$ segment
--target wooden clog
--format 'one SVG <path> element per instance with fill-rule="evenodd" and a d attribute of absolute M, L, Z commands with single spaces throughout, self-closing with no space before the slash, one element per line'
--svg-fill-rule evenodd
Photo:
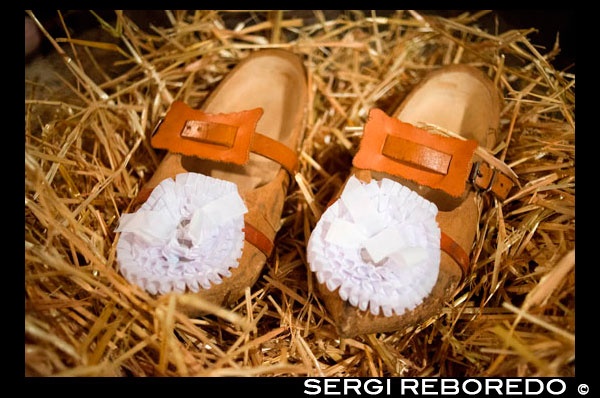
<path fill-rule="evenodd" d="M 379 110 L 372 110 L 365 128 L 359 150 L 354 159 L 351 175 L 365 182 L 387 178 L 399 182 L 435 204 L 439 210 L 436 219 L 441 230 L 441 259 L 437 281 L 429 294 L 420 305 L 399 315 L 386 316 L 361 310 L 340 298 L 339 289 L 330 292 L 325 283 L 318 283 L 318 291 L 337 327 L 338 333 L 343 337 L 380 332 L 390 332 L 417 326 L 441 312 L 443 306 L 452 298 L 461 279 L 470 270 L 469 258 L 478 226 L 479 212 L 476 197 L 484 191 L 489 191 L 501 198 L 506 197 L 514 183 L 510 179 L 484 162 L 473 153 L 477 145 L 489 149 L 496 143 L 501 98 L 490 80 L 480 70 L 465 66 L 450 66 L 438 70 L 424 79 L 389 117 Z M 414 126 L 419 123 L 429 123 L 461 135 L 465 140 L 440 136 Z"/>
<path fill-rule="evenodd" d="M 152 146 L 169 150 L 152 177 L 142 188 L 136 200 L 136 207 L 143 203 L 158 184 L 181 173 L 194 172 L 235 183 L 248 211 L 244 217 L 245 240 L 239 266 L 231 270 L 231 276 L 224 278 L 220 284 L 214 284 L 208 289 L 201 289 L 197 294 L 210 302 L 225 306 L 236 301 L 244 294 L 244 290 L 256 282 L 266 260 L 273 248 L 273 241 L 277 232 L 287 190 L 298 164 L 297 152 L 303 132 L 307 93 L 306 73 L 300 58 L 292 53 L 281 50 L 263 50 L 250 55 L 235 67 L 204 102 L 201 110 L 195 110 L 181 102 L 174 102 L 152 138 Z M 191 309 L 187 309 L 191 316 L 196 314 Z"/>

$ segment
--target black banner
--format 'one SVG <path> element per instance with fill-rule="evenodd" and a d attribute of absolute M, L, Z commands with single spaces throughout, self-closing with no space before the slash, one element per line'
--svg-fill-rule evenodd
<path fill-rule="evenodd" d="M 97 393 L 123 394 L 132 393 L 136 396 L 148 392 L 153 396 L 157 394 L 190 394 L 209 397 L 232 396 L 239 394 L 250 397 L 276 397 L 281 398 L 327 396 L 399 397 L 434 396 L 497 396 L 575 397 L 588 395 L 597 396 L 594 383 L 573 378 L 404 378 L 274 378 L 162 378 L 139 379 L 125 378 L 87 378 L 69 379 L 25 378 L 28 393 L 31 387 L 47 393 L 49 387 L 54 387 L 67 397 L 70 391 L 80 396 L 81 388 L 88 388 Z"/>

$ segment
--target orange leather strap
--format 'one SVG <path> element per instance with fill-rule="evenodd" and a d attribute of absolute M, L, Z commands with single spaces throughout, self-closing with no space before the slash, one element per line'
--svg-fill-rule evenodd
<path fill-rule="evenodd" d="M 248 161 L 250 151 L 266 157 L 277 162 L 293 176 L 298 168 L 298 157 L 293 150 L 281 143 L 255 131 L 256 125 L 263 113 L 261 108 L 234 113 L 222 114 L 209 114 L 199 110 L 195 110 L 180 101 L 174 101 L 164 119 L 157 127 L 151 139 L 151 143 L 153 147 L 189 156 L 243 165 Z"/>
<path fill-rule="evenodd" d="M 260 231 L 245 221 L 245 225 L 243 230 L 245 234 L 245 240 L 254 246 L 262 252 L 268 258 L 273 250 L 274 246 L 273 242 L 265 235 Z"/>
<path fill-rule="evenodd" d="M 440 189 L 454 197 L 460 197 L 464 192 L 467 182 L 471 182 L 479 191 L 490 191 L 502 200 L 506 198 L 514 184 L 510 178 L 482 162 L 473 163 L 473 154 L 479 143 L 473 140 L 464 140 L 435 134 L 388 116 L 380 109 L 373 109 L 369 114 L 369 119 L 365 126 L 359 149 L 353 160 L 353 165 L 357 168 L 382 172 L 401 177 L 435 189 Z"/>
<path fill-rule="evenodd" d="M 353 160 L 353 165 L 358 168 L 383 172 L 414 181 L 419 184 L 442 190 L 454 197 L 460 197 L 465 189 L 465 183 L 469 176 L 470 164 L 477 142 L 470 140 L 465 141 L 433 134 L 409 124 L 388 116 L 382 110 L 374 109 L 369 112 L 369 119 L 365 126 L 359 149 Z"/>
<path fill-rule="evenodd" d="M 295 152 L 288 147 L 279 142 L 269 137 L 255 131 L 250 147 L 250 151 L 251 151 L 275 161 L 285 168 L 290 174 L 292 177 L 298 171 L 298 158 Z"/>
<path fill-rule="evenodd" d="M 443 232 L 441 232 L 441 237 L 440 246 L 442 250 L 448 254 L 460 267 L 462 274 L 462 278 L 466 275 L 469 268 L 470 262 L 469 256 L 467 254 L 462 248 L 462 247 L 451 238 Z"/>
<path fill-rule="evenodd" d="M 185 123 L 180 135 L 182 138 L 186 138 L 193 141 L 209 143 L 210 144 L 223 146 L 229 148 L 233 148 L 238 128 L 237 127 L 221 123 L 192 120 L 187 120 Z"/>
<path fill-rule="evenodd" d="M 422 170 L 443 175 L 447 175 L 449 170 L 452 155 L 434 149 L 397 136 L 388 135 L 385 140 L 382 150 L 383 155 L 394 160 L 405 163 Z"/>
<path fill-rule="evenodd" d="M 486 163 L 478 161 L 473 164 L 470 179 L 474 186 L 478 189 L 485 192 L 490 191 L 501 200 L 505 200 L 514 185 L 513 181 L 503 173 L 498 172 L 498 170 L 492 168 Z"/>

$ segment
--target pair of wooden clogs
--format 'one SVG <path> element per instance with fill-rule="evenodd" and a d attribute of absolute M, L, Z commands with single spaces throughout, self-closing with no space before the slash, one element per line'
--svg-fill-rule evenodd
<path fill-rule="evenodd" d="M 442 306 L 451 298 L 464 274 L 469 271 L 469 254 L 477 232 L 479 212 L 475 198 L 483 191 L 489 191 L 501 198 L 506 196 L 512 186 L 512 181 L 473 154 L 478 145 L 489 150 L 496 142 L 501 98 L 493 85 L 483 73 L 472 67 L 456 65 L 439 69 L 425 78 L 390 116 L 377 109 L 371 110 L 350 175 L 364 183 L 389 179 L 415 192 L 426 201 L 435 204 L 439 229 L 439 270 L 433 286 L 415 308 L 384 314 L 363 309 L 340 296 L 340 287 L 331 292 L 325 280 L 318 284 L 320 296 L 324 301 L 340 335 L 346 337 L 367 333 L 391 331 L 418 324 L 441 311 Z M 152 137 L 152 146 L 169 151 L 151 179 L 144 185 L 136 199 L 138 205 L 142 205 L 161 182 L 182 173 L 197 173 L 235 183 L 247 210 L 243 218 L 244 244 L 239 262 L 221 282 L 199 290 L 197 294 L 214 303 L 226 306 L 242 297 L 245 288 L 254 284 L 272 250 L 288 188 L 298 169 L 298 148 L 303 136 L 308 88 L 303 64 L 295 54 L 279 50 L 264 50 L 252 54 L 235 67 L 205 102 L 201 110 L 194 110 L 179 101 L 174 103 Z M 458 134 L 464 139 L 443 136 L 415 127 L 419 123 L 429 123 Z"/>

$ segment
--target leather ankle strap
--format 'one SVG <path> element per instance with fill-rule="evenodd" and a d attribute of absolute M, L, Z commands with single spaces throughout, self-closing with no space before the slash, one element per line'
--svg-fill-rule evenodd
<path fill-rule="evenodd" d="M 226 114 L 210 114 L 199 110 L 195 110 L 180 101 L 174 101 L 165 117 L 157 126 L 151 140 L 152 147 L 159 149 L 164 149 L 180 154 L 217 161 L 227 162 L 242 165 L 247 162 L 251 151 L 277 162 L 293 176 L 298 170 L 298 157 L 294 150 L 279 142 L 255 131 L 256 125 L 263 113 L 261 108 Z"/>
<path fill-rule="evenodd" d="M 508 176 L 491 167 L 486 162 L 478 161 L 474 162 L 471 170 L 469 180 L 477 190 L 484 192 L 491 192 L 501 200 L 505 200 L 514 184 Z"/>
<path fill-rule="evenodd" d="M 277 162 L 289 172 L 292 179 L 298 170 L 298 157 L 295 152 L 283 144 L 267 136 L 257 132 L 256 131 L 250 146 L 250 151 Z"/>
<path fill-rule="evenodd" d="M 268 258 L 269 258 L 274 246 L 273 242 L 265 235 L 260 231 L 249 223 L 245 222 L 244 228 L 245 240 L 254 246 L 258 249 Z"/>
<path fill-rule="evenodd" d="M 435 134 L 388 116 L 380 109 L 372 109 L 365 127 L 359 150 L 353 160 L 353 165 L 358 168 L 391 174 L 434 189 L 439 189 L 456 198 L 463 194 L 469 181 L 480 191 L 491 192 L 501 200 L 505 199 L 514 185 L 513 181 L 498 170 L 481 161 L 473 163 L 473 155 L 478 145 L 476 141 L 447 137 Z"/>
<path fill-rule="evenodd" d="M 462 275 L 461 280 L 464 278 L 468 271 L 470 264 L 470 258 L 462 247 L 451 238 L 442 231 L 441 236 L 440 246 L 441 250 L 447 253 L 459 266 Z"/>
<path fill-rule="evenodd" d="M 255 131 L 257 123 L 264 111 L 260 108 L 227 114 L 211 114 L 198 110 L 193 109 L 181 101 L 174 101 L 164 119 L 159 122 L 152 135 L 151 143 L 154 148 L 163 149 L 184 155 L 217 161 L 227 162 L 242 165 L 248 161 L 250 151 L 277 162 L 293 177 L 298 169 L 298 158 L 296 152 L 285 145 L 267 136 Z M 250 224 L 246 222 L 244 229 L 246 241 L 253 245 L 268 257 L 274 248 L 273 242 L 266 235 Z M 141 190 L 134 202 L 134 206 L 142 204 L 150 195 L 152 189 Z"/>

